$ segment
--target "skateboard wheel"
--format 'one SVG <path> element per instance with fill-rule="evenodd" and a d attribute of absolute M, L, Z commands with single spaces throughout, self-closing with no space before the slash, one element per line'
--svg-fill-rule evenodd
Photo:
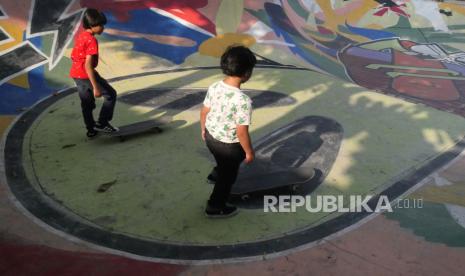
<path fill-rule="evenodd" d="M 241 200 L 245 201 L 249 199 L 250 199 L 250 195 L 249 194 L 245 194 L 241 196 Z"/>

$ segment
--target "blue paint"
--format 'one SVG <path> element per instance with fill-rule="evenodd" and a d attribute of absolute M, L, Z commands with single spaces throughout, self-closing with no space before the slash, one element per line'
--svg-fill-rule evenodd
<path fill-rule="evenodd" d="M 42 45 L 42 36 L 35 37 L 28 39 L 26 37 L 26 32 L 23 32 L 23 41 L 29 40 L 33 45 L 39 49 L 41 49 Z"/>
<path fill-rule="evenodd" d="M 378 30 L 362 28 L 350 26 L 351 25 L 346 24 L 346 26 L 351 33 L 358 35 L 374 40 L 380 39 L 397 37 L 398 36 L 392 33 Z"/>
<path fill-rule="evenodd" d="M 295 38 L 289 34 L 288 30 L 284 29 L 286 28 L 281 27 L 282 20 L 285 15 L 282 7 L 275 4 L 270 3 L 266 3 L 265 8 L 268 17 L 271 24 L 270 28 L 271 27 L 274 31 L 277 37 L 282 37 L 285 41 L 287 43 L 295 45 L 294 47 L 289 47 L 289 50 L 293 53 L 305 59 L 306 61 L 315 66 L 320 67 L 318 64 L 316 59 L 310 55 L 309 55 L 297 46 L 295 40 L 299 38 Z"/>
<path fill-rule="evenodd" d="M 335 58 L 337 57 L 338 51 L 337 49 L 334 49 L 322 46 L 322 45 L 315 43 L 315 47 L 321 51 Z"/>
<path fill-rule="evenodd" d="M 130 20 L 126 22 L 119 22 L 110 13 L 106 27 L 119 30 L 145 34 L 175 36 L 182 38 L 187 38 L 196 42 L 196 45 L 191 47 L 184 47 L 158 43 L 144 38 L 132 38 L 116 35 L 106 35 L 122 40 L 134 42 L 133 50 L 157 56 L 171 61 L 176 64 L 181 64 L 189 56 L 197 52 L 199 47 L 202 42 L 211 37 L 200 32 L 187 27 L 170 18 L 158 14 L 148 9 L 144 10 L 138 10 L 130 11 Z"/>
<path fill-rule="evenodd" d="M 44 66 L 41 66 L 33 70 L 28 73 L 28 78 L 30 86 L 30 89 L 26 89 L 6 83 L 0 86 L 0 115 L 12 115 L 19 114 L 22 108 L 27 108 L 31 106 L 38 101 L 48 96 L 54 92 L 54 90 L 48 86 L 44 77 Z"/>

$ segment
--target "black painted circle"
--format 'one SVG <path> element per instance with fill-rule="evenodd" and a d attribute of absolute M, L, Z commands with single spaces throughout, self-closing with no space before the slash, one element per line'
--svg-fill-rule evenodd
<path fill-rule="evenodd" d="M 75 88 L 70 88 L 57 95 L 51 96 L 40 102 L 20 116 L 6 135 L 4 149 L 4 157 L 7 183 L 15 197 L 28 211 L 41 220 L 56 229 L 94 244 L 129 253 L 147 257 L 183 261 L 199 261 L 249 257 L 256 256 L 262 257 L 267 254 L 271 254 L 290 249 L 316 241 L 341 230 L 359 221 L 371 213 L 366 212 L 354 213 L 345 213 L 335 218 L 313 227 L 278 238 L 261 241 L 219 246 L 170 244 L 140 239 L 126 235 L 110 232 L 92 225 L 84 223 L 63 212 L 42 194 L 33 187 L 29 181 L 22 163 L 23 143 L 26 133 L 35 120 L 40 116 L 42 112 L 57 101 L 75 92 Z M 457 156 L 465 146 L 463 138 L 454 148 L 438 156 L 416 171 L 412 172 L 383 191 L 380 195 L 386 195 L 392 201 L 431 173 L 431 171 L 442 166 Z M 146 73 L 116 78 L 112 81 L 154 74 L 162 74 L 167 72 L 150 72 Z M 371 208 L 375 208 L 379 195 L 372 198 L 368 204 Z M 190 69 L 182 69 L 169 72 L 188 70 Z M 199 69 L 213 69 L 211 68 L 195 68 Z"/>

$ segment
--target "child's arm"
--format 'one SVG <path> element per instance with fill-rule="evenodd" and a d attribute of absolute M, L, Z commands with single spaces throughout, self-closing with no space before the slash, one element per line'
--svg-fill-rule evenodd
<path fill-rule="evenodd" d="M 203 140 L 205 141 L 205 127 L 206 117 L 210 110 L 210 108 L 204 105 L 201 110 L 200 115 L 201 134 Z"/>
<path fill-rule="evenodd" d="M 254 159 L 255 158 L 253 149 L 251 143 L 251 142 L 248 130 L 249 125 L 237 125 L 237 136 L 242 147 L 246 154 L 245 161 L 245 163 L 251 163 Z"/>
<path fill-rule="evenodd" d="M 85 65 L 85 70 L 88 76 L 93 88 L 93 92 L 95 97 L 101 97 L 101 93 L 96 79 L 95 70 L 93 66 L 94 62 L 93 62 L 96 57 L 93 55 L 88 55 L 86 56 Z"/>

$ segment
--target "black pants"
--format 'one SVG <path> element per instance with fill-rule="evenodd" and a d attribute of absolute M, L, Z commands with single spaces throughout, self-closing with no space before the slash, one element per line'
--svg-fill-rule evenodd
<path fill-rule="evenodd" d="M 221 208 L 224 207 L 229 196 L 232 186 L 236 180 L 240 164 L 245 158 L 245 153 L 240 144 L 241 143 L 224 143 L 219 141 L 214 138 L 206 130 L 206 143 L 208 148 L 215 158 L 217 165 L 214 170 L 217 176 L 216 182 L 212 193 L 209 200 L 209 206 Z"/>
<path fill-rule="evenodd" d="M 95 125 L 95 121 L 93 115 L 93 110 L 96 108 L 92 85 L 89 79 L 74 79 L 76 84 L 78 93 L 81 100 L 81 106 L 84 122 L 88 130 L 93 130 Z M 98 121 L 100 125 L 105 125 L 112 120 L 115 105 L 116 101 L 116 90 L 104 79 L 98 74 L 96 74 L 96 79 L 103 97 L 104 97 L 104 101 L 100 112 Z"/>

